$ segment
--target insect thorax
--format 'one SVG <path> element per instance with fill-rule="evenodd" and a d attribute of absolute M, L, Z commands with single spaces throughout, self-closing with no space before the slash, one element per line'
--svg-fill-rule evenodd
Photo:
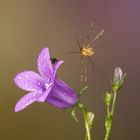
<path fill-rule="evenodd" d="M 53 64 L 57 62 L 58 61 L 57 58 L 51 57 L 50 58 L 52 64 Z"/>
<path fill-rule="evenodd" d="M 92 47 L 83 47 L 81 51 L 81 55 L 86 56 L 93 56 L 94 55 L 94 51 Z"/>

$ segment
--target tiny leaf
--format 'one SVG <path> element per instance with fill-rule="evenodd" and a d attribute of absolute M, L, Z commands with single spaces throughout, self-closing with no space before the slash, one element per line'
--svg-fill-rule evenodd
<path fill-rule="evenodd" d="M 88 122 L 90 126 L 91 127 L 92 127 L 94 120 L 95 117 L 93 112 L 87 112 L 87 116 Z"/>
<path fill-rule="evenodd" d="M 72 116 L 74 120 L 78 122 L 79 121 L 76 115 L 76 107 L 73 107 L 71 112 L 71 116 Z"/>

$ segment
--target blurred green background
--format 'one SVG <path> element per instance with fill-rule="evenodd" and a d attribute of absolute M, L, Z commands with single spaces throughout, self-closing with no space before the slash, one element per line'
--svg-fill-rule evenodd
<path fill-rule="evenodd" d="M 88 84 L 89 86 L 88 93 L 80 99 L 95 113 L 96 118 L 94 127 L 92 133 L 94 140 L 103 140 L 104 134 L 105 107 L 103 101 L 103 94 L 106 90 L 111 88 L 110 84 L 115 66 L 121 66 L 126 73 L 127 71 L 127 77 L 125 85 L 118 95 L 116 108 L 110 140 L 139 140 L 140 120 L 140 111 L 139 107 L 140 97 L 139 93 L 140 89 L 138 85 L 140 77 L 140 67 L 139 63 L 140 41 L 140 2 L 137 0 L 109 0 L 105 1 L 101 0 L 10 0 L 0 0 L 0 140 L 80 140 L 84 140 L 84 129 L 82 119 L 80 117 L 80 123 L 76 123 L 69 115 L 69 111 L 66 111 L 63 115 L 63 111 L 47 104 L 39 103 L 34 103 L 26 109 L 18 113 L 14 113 L 14 108 L 15 104 L 26 92 L 20 89 L 14 84 L 13 79 L 16 74 L 25 70 L 32 70 L 37 71 L 36 66 L 36 58 L 42 48 L 48 46 L 53 56 L 63 59 L 65 61 L 64 65 L 60 67 L 58 75 L 75 90 L 79 90 L 81 86 L 80 79 L 80 56 L 76 54 L 66 55 L 62 53 L 79 50 L 75 41 L 76 34 L 80 38 L 84 37 L 87 33 L 92 20 L 95 19 L 95 34 L 104 27 L 106 27 L 106 32 L 95 47 L 95 54 L 93 59 L 95 67 L 93 72 L 91 65 L 87 62 L 88 74 Z"/>

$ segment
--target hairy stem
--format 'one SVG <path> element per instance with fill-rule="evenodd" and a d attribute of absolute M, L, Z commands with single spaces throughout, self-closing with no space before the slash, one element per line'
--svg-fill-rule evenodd
<path fill-rule="evenodd" d="M 115 109 L 115 105 L 117 93 L 118 92 L 114 91 L 113 96 L 113 100 L 112 104 L 111 111 L 109 111 L 109 106 L 107 106 L 107 114 L 105 124 L 106 129 L 106 133 L 104 139 L 104 140 L 108 140 L 110 135 L 112 125 L 112 121 Z"/>

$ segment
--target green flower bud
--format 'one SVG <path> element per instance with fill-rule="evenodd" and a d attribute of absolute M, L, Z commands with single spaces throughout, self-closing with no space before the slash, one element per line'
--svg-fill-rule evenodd
<path fill-rule="evenodd" d="M 93 112 L 87 112 L 87 117 L 89 125 L 92 127 L 93 123 L 95 117 Z"/>
<path fill-rule="evenodd" d="M 113 95 L 111 93 L 107 92 L 106 91 L 105 98 L 105 103 L 107 106 L 111 105 L 113 99 Z"/>
<path fill-rule="evenodd" d="M 122 69 L 120 67 L 116 67 L 115 69 L 114 76 L 112 84 L 113 88 L 114 91 L 118 91 L 122 86 L 125 76 L 126 75 L 123 75 Z"/>

